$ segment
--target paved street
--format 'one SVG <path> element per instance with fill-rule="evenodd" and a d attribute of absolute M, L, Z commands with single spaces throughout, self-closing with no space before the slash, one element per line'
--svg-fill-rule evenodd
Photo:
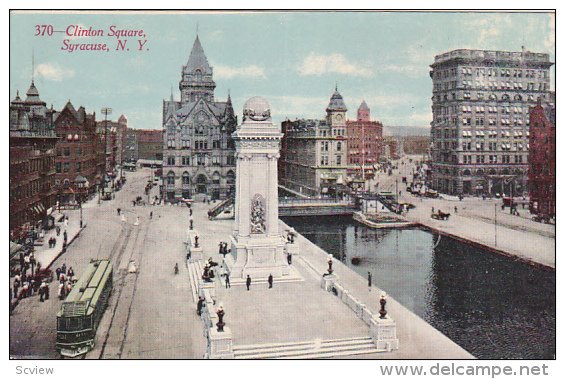
<path fill-rule="evenodd" d="M 416 208 L 409 211 L 406 216 L 409 220 L 418 222 L 424 225 L 486 246 L 521 258 L 527 261 L 532 261 L 547 266 L 555 268 L 555 225 L 545 224 L 532 221 L 530 213 L 526 209 L 518 208 L 520 216 L 510 215 L 508 207 L 503 211 L 501 207 L 502 199 L 484 199 L 476 197 L 467 197 L 460 201 L 455 197 L 448 199 L 433 199 L 415 196 L 405 190 L 406 186 L 401 183 L 401 177 L 406 176 L 409 183 L 412 179 L 411 171 L 420 156 L 407 156 L 395 162 L 399 168 L 393 171 L 393 175 L 380 173 L 371 182 L 371 189 L 375 190 L 377 182 L 380 191 L 389 191 L 396 194 L 396 186 L 398 180 L 399 201 L 415 204 Z M 444 212 L 452 214 L 448 221 L 435 220 L 431 219 L 432 207 L 436 212 L 439 208 Z M 409 164 L 409 158 L 413 158 L 413 163 Z M 495 226 L 495 206 L 496 208 L 496 229 Z"/>
<path fill-rule="evenodd" d="M 79 277 L 91 258 L 110 257 L 114 266 L 114 287 L 109 306 L 98 329 L 95 348 L 87 355 L 86 359 L 171 358 L 202 358 L 206 350 L 206 342 L 203 332 L 203 324 L 195 311 L 196 306 L 191 297 L 188 271 L 185 261 L 184 244 L 188 222 L 188 208 L 184 206 L 156 206 L 132 207 L 130 200 L 141 194 L 150 171 L 143 170 L 127 175 L 127 183 L 114 200 L 97 204 L 96 200 L 84 206 L 84 218 L 88 225 L 65 253 L 51 264 L 54 268 L 66 263 L 67 267 L 72 266 Z M 304 250 L 304 257 L 308 263 L 297 257 L 293 265 L 305 281 L 289 283 L 275 283 L 275 288 L 268 290 L 265 284 L 256 283 L 248 293 L 242 285 L 227 290 L 218 283 L 217 300 L 223 302 L 227 313 L 226 321 L 234 333 L 234 344 L 239 345 L 312 340 L 367 337 L 369 329 L 349 308 L 319 286 L 319 272 L 324 270 L 324 253 L 301 237 L 298 242 Z M 59 358 L 55 349 L 56 327 L 56 315 L 60 302 L 53 282 L 50 301 L 40 303 L 37 296 L 23 300 L 10 318 L 10 356 L 24 358 Z M 434 341 L 438 348 L 430 357 L 466 357 L 466 352 L 390 298 L 389 309 L 399 323 L 399 336 L 403 341 L 403 349 L 386 357 L 424 357 L 427 343 Z M 205 256 L 221 262 L 217 247 L 220 241 L 227 241 L 233 227 L 233 219 L 209 221 L 206 215 L 208 204 L 193 204 L 195 227 L 200 233 Z M 376 312 L 378 307 L 376 292 L 368 293 L 363 279 L 338 263 L 336 271 L 355 295 L 362 299 Z M 127 222 L 123 223 L 115 210 L 119 206 L 126 212 Z M 138 274 L 128 274 L 127 269 L 131 261 L 135 261 Z M 179 262 L 180 272 L 178 276 L 173 273 L 174 264 Z M 140 219 L 140 226 L 133 225 L 137 215 Z M 381 353 L 370 357 L 385 358 Z"/>
<path fill-rule="evenodd" d="M 174 262 L 181 262 L 182 252 L 183 227 L 176 218 L 187 211 L 185 207 L 164 207 L 158 206 L 132 207 L 131 200 L 138 196 L 144 196 L 143 189 L 151 171 L 147 169 L 127 174 L 127 181 L 123 189 L 117 193 L 114 200 L 104 201 L 98 206 L 96 198 L 84 206 L 83 217 L 87 226 L 66 252 L 52 264 L 53 269 L 66 263 L 67 267 L 72 266 L 79 277 L 91 258 L 111 257 L 114 267 L 114 289 L 110 304 L 97 335 L 97 348 L 101 348 L 104 341 L 110 341 L 113 345 L 107 344 L 106 354 L 115 354 L 122 358 L 149 357 L 186 357 L 187 352 L 192 356 L 192 349 L 197 349 L 193 356 L 203 356 L 205 347 L 200 323 L 192 323 L 193 310 L 183 306 L 188 298 L 187 281 L 173 274 Z M 56 329 L 56 315 L 60 302 L 56 296 L 56 285 L 54 281 L 51 285 L 51 299 L 41 304 L 37 295 L 21 301 L 10 318 L 10 355 L 25 358 L 59 358 L 55 349 Z M 120 273 L 132 258 L 139 266 L 139 275 L 130 275 L 125 278 Z M 120 303 L 113 320 L 116 326 L 108 331 L 108 320 L 119 297 Z M 123 223 L 115 210 L 119 207 L 126 212 L 127 223 Z M 133 226 L 136 216 L 140 217 L 141 226 Z M 69 212 L 70 224 L 74 222 L 75 215 Z M 153 220 L 149 221 L 149 211 L 153 211 Z M 186 324 L 200 329 L 188 330 Z M 151 195 L 157 194 L 155 186 Z M 148 340 L 147 335 L 156 337 Z M 160 217 L 166 213 L 170 217 Z"/>

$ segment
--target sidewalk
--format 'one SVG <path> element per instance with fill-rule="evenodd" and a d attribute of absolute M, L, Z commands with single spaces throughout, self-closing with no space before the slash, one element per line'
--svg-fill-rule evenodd
<path fill-rule="evenodd" d="M 224 289 L 221 283 L 216 284 L 217 301 L 223 303 L 227 312 L 226 322 L 233 331 L 235 345 L 292 342 L 319 339 L 351 338 L 369 335 L 368 327 L 358 318 L 353 311 L 331 294 L 322 290 L 320 284 L 322 274 L 327 268 L 327 253 L 299 234 L 295 242 L 300 246 L 300 255 L 293 258 L 293 265 L 300 273 L 304 280 L 299 282 L 277 283 L 269 290 L 265 283 L 254 282 L 250 291 L 246 291 L 244 286 L 233 286 L 229 289 Z M 396 319 L 400 349 L 392 352 L 353 356 L 359 358 L 396 359 L 416 359 L 437 358 L 465 359 L 474 358 L 469 353 L 389 296 L 387 304 L 387 309 L 392 318 Z M 214 261 L 221 262 L 221 257 L 218 252 L 218 242 L 228 241 L 234 226 L 234 220 L 207 220 L 208 205 L 198 203 L 193 204 L 195 228 L 200 234 L 200 242 L 204 252 L 204 260 L 211 256 Z M 364 303 L 376 314 L 380 308 L 379 300 L 380 291 L 374 288 L 370 293 L 367 288 L 366 280 L 338 261 L 335 261 L 335 269 L 341 283 L 351 294 Z M 281 230 L 286 229 L 281 221 Z"/>
<path fill-rule="evenodd" d="M 507 214 L 499 215 L 503 222 L 496 225 L 486 212 L 480 217 L 470 212 L 455 213 L 451 212 L 451 216 L 445 221 L 431 219 L 431 208 L 435 205 L 436 212 L 438 208 L 438 202 L 430 201 L 420 201 L 415 198 L 405 198 L 401 200 L 410 200 L 416 207 L 405 214 L 406 219 L 417 222 L 426 227 L 440 233 L 446 234 L 454 238 L 463 240 L 478 244 L 492 251 L 506 255 L 517 257 L 524 261 L 555 269 L 555 240 L 550 231 L 538 230 L 542 228 L 551 228 L 551 226 L 542 224 L 532 225 L 532 221 L 515 216 L 511 216 Z M 456 205 L 461 209 L 465 204 L 465 200 Z M 489 204 L 493 207 L 491 211 L 494 215 L 494 204 Z M 450 212 L 446 207 L 444 212 Z"/>
<path fill-rule="evenodd" d="M 80 210 L 65 210 L 60 213 L 63 213 L 69 217 L 68 224 L 66 228 L 64 222 L 56 222 L 55 225 L 60 227 L 61 231 L 59 236 L 57 236 L 55 228 L 46 233 L 44 239 L 45 243 L 41 246 L 35 246 L 34 255 L 37 261 L 41 263 L 41 267 L 48 268 L 63 252 L 64 231 L 66 230 L 68 235 L 67 242 L 67 249 L 72 242 L 76 239 L 81 232 L 86 226 L 86 222 L 83 221 L 83 229 L 80 228 Z M 54 248 L 49 248 L 48 240 L 52 237 L 55 238 L 57 242 Z"/>

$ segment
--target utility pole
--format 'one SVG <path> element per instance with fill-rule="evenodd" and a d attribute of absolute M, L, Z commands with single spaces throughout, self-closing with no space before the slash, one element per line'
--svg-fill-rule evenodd
<path fill-rule="evenodd" d="M 495 235 L 495 247 L 497 247 L 497 205 L 495 202 L 494 207 L 494 217 Z"/>
<path fill-rule="evenodd" d="M 106 107 L 101 109 L 102 114 L 106 115 L 105 116 L 104 131 L 104 172 L 102 177 L 103 181 L 103 190 L 106 186 L 106 182 L 105 178 L 107 173 L 108 167 L 107 168 L 108 163 L 107 156 L 107 116 L 112 113 L 112 109 Z"/>

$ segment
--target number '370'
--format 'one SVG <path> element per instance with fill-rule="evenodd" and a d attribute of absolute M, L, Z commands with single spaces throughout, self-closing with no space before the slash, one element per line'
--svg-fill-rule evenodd
<path fill-rule="evenodd" d="M 35 36 L 44 36 L 46 35 L 51 36 L 53 33 L 53 26 L 51 25 L 35 25 Z"/>

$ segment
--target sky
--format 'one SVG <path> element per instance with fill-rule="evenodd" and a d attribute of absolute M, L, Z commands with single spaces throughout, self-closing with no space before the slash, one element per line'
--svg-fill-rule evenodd
<path fill-rule="evenodd" d="M 175 100 L 180 98 L 178 87 L 182 65 L 186 64 L 197 32 L 214 73 L 216 100 L 225 101 L 229 92 L 240 121 L 243 103 L 250 97 L 263 96 L 270 102 L 274 122 L 279 123 L 287 118 L 322 118 L 336 84 L 348 108 L 348 119 L 355 119 L 358 106 L 364 98 L 370 107 L 372 119 L 382 121 L 385 128 L 407 126 L 426 135 L 432 116 L 431 107 L 432 83 L 429 73 L 434 56 L 455 49 L 474 49 L 520 51 L 523 45 L 530 51 L 550 54 L 550 59 L 555 62 L 555 24 L 553 15 L 548 13 L 324 12 L 171 13 L 57 14 L 47 13 L 10 13 L 10 99 L 15 98 L 17 89 L 24 96 L 31 82 L 33 57 L 33 75 L 42 100 L 60 110 L 69 99 L 77 109 L 81 105 L 101 119 L 100 108 L 113 108 L 112 120 L 126 114 L 129 128 L 161 129 L 162 99 L 170 99 L 172 86 Z M 116 50 L 118 38 L 107 35 L 112 24 L 118 29 L 143 30 L 145 43 L 140 51 L 137 37 L 125 37 L 129 51 Z M 69 37 L 64 32 L 70 24 L 104 30 L 102 37 Z M 109 51 L 63 51 L 65 38 L 70 44 L 107 43 Z M 34 36 L 37 25 L 53 25 L 53 35 Z M 552 88 L 556 87 L 552 68 Z"/>

